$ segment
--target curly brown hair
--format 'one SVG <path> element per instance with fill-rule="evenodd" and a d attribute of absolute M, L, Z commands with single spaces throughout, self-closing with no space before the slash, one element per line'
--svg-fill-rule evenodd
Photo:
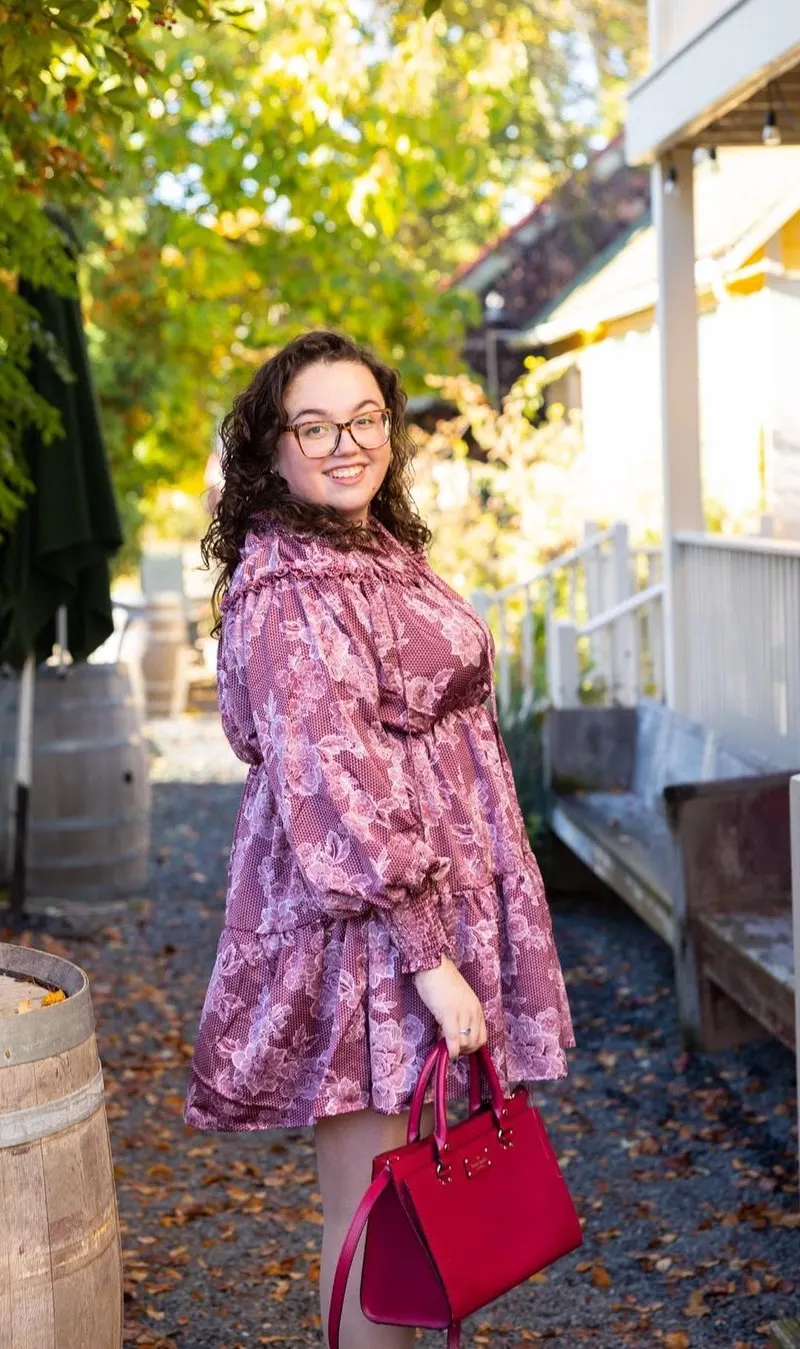
<path fill-rule="evenodd" d="M 422 551 L 430 541 L 430 532 L 415 510 L 410 495 L 410 469 L 414 448 L 405 423 L 406 398 L 397 372 L 377 359 L 369 349 L 334 331 L 316 330 L 295 338 L 264 363 L 223 420 L 220 429 L 223 488 L 201 548 L 205 566 L 221 565 L 214 593 L 215 633 L 219 627 L 220 606 L 240 559 L 245 538 L 256 517 L 278 522 L 292 531 L 320 535 L 337 548 L 371 547 L 371 531 L 342 517 L 335 509 L 296 499 L 275 467 L 277 442 L 287 420 L 282 396 L 302 368 L 314 363 L 354 362 L 370 369 L 391 412 L 391 457 L 387 474 L 369 509 L 394 537 L 416 551 Z"/>

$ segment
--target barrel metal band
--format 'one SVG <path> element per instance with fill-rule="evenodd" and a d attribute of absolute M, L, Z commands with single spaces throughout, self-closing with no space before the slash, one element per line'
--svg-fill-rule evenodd
<path fill-rule="evenodd" d="M 134 729 L 120 735 L 92 738 L 87 740 L 60 738 L 38 743 L 36 747 L 36 753 L 40 756 L 60 754 L 71 755 L 86 751 L 113 750 L 123 748 L 129 745 L 138 743 L 138 737 Z"/>
<path fill-rule="evenodd" d="M 104 1102 L 103 1068 L 99 1068 L 94 1078 L 73 1092 L 43 1104 L 26 1108 L 0 1116 L 0 1149 L 17 1146 L 37 1141 L 62 1131 L 87 1118 Z"/>
<path fill-rule="evenodd" d="M 94 1032 L 95 1024 L 88 983 L 81 990 L 52 1007 L 35 1009 L 25 1014 L 0 1018 L 0 1070 L 64 1053 L 80 1045 Z"/>

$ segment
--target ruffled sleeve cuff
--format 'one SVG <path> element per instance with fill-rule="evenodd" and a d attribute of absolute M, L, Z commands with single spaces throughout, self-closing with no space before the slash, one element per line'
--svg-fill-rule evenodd
<path fill-rule="evenodd" d="M 449 944 L 440 913 L 436 882 L 442 879 L 450 870 L 450 860 L 439 858 L 430 874 L 430 878 L 421 893 L 393 907 L 387 916 L 391 938 L 400 953 L 400 970 L 404 975 L 438 967 L 443 956 L 450 955 Z"/>

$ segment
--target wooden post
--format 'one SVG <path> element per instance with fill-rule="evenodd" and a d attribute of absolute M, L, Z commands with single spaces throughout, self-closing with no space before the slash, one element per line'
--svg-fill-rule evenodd
<path fill-rule="evenodd" d="M 576 707 L 580 706 L 576 624 L 567 620 L 554 620 L 549 623 L 547 635 L 548 689 L 551 706 L 558 708 Z"/>
<path fill-rule="evenodd" d="M 632 589 L 631 567 L 628 525 L 624 522 L 617 522 L 613 527 L 612 553 L 613 583 L 613 607 L 630 597 Z"/>
<path fill-rule="evenodd" d="M 692 149 L 687 147 L 671 152 L 668 159 L 657 162 L 652 171 L 652 197 L 658 256 L 658 323 L 660 342 L 660 372 L 664 505 L 663 541 L 665 593 L 665 692 L 669 707 L 685 712 L 688 668 L 687 632 L 681 596 L 683 583 L 673 536 L 680 531 L 703 531 L 704 523 L 701 488 L 697 310 L 695 264 Z"/>
<path fill-rule="evenodd" d="M 525 589 L 525 605 L 521 633 L 521 698 L 520 717 L 527 716 L 534 706 L 536 699 L 535 625 L 532 604 L 531 587 Z"/>
<path fill-rule="evenodd" d="M 594 548 L 584 556 L 584 567 L 587 611 L 587 618 L 592 619 L 600 613 L 602 609 L 598 550 Z M 583 536 L 584 543 L 588 543 L 599 531 L 599 527 L 596 521 L 584 521 Z"/>
<path fill-rule="evenodd" d="M 613 625 L 611 639 L 613 677 L 611 683 L 612 700 L 620 706 L 634 706 L 638 700 L 639 686 L 639 661 L 637 619 L 633 613 L 622 615 Z M 625 522 L 617 522 L 613 528 L 612 551 L 609 559 L 611 607 L 615 607 L 630 597 L 632 585 L 628 527 Z"/>
<path fill-rule="evenodd" d="M 663 614 L 663 597 L 659 597 L 647 606 L 647 638 L 652 667 L 653 691 L 653 696 L 661 700 L 664 696 L 664 671 L 663 638 L 664 621 Z"/>
<path fill-rule="evenodd" d="M 604 609 L 603 580 L 603 559 L 598 548 L 594 547 L 584 555 L 583 564 L 585 583 L 586 617 L 590 620 L 598 616 Z M 611 679 L 611 671 L 604 656 L 607 650 L 604 634 L 589 637 L 589 654 L 591 663 L 597 675 L 607 686 Z M 596 521 L 590 520 L 584 522 L 583 534 L 584 542 L 588 543 L 601 529 Z"/>
<path fill-rule="evenodd" d="M 667 817 L 670 828 L 670 845 L 673 859 L 671 892 L 673 901 L 673 954 L 675 989 L 681 1039 L 686 1050 L 703 1049 L 703 1022 L 698 974 L 698 963 L 688 911 L 686 878 L 679 820 L 678 814 L 667 809 Z"/>
<path fill-rule="evenodd" d="M 619 706 L 635 706 L 639 700 L 640 662 L 638 618 L 634 613 L 625 613 L 613 623 L 612 636 L 614 664 L 613 700 Z"/>

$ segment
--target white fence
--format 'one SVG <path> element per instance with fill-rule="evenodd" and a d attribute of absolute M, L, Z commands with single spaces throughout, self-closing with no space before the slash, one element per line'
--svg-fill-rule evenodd
<path fill-rule="evenodd" d="M 724 734 L 744 748 L 750 748 L 775 764 L 800 768 L 800 544 L 759 538 L 732 538 L 710 535 L 679 534 L 674 541 L 674 612 L 676 652 L 676 710 Z"/>
<path fill-rule="evenodd" d="M 491 626 L 495 638 L 498 703 L 502 720 L 509 724 L 547 706 L 568 706 L 582 703 L 634 705 L 643 694 L 664 697 L 664 590 L 659 549 L 630 549 L 626 525 L 618 523 L 602 531 L 588 524 L 584 543 L 545 566 L 525 582 L 494 593 L 479 592 L 472 600 Z M 800 543 L 700 534 L 678 534 L 673 541 L 673 632 L 675 667 L 674 709 L 776 765 L 800 769 Z"/>
<path fill-rule="evenodd" d="M 497 592 L 476 592 L 472 601 L 491 626 L 496 644 L 497 691 L 500 716 L 507 725 L 549 705 L 568 706 L 581 701 L 635 703 L 644 691 L 660 696 L 663 688 L 661 550 L 650 547 L 630 551 L 627 526 L 620 522 L 600 531 L 591 521 L 585 527 L 585 543 L 549 562 L 526 581 Z"/>

